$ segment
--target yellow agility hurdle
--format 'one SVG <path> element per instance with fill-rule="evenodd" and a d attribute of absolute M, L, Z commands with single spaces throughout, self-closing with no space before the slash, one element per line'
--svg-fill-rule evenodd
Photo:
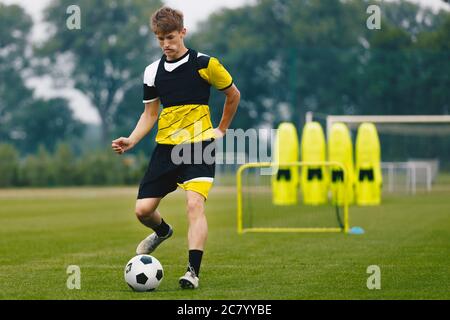
<path fill-rule="evenodd" d="M 344 174 L 343 182 L 346 186 L 348 182 L 348 170 L 342 163 L 330 161 L 322 161 L 318 162 L 287 162 L 283 163 L 271 162 L 256 162 L 243 164 L 238 169 L 236 174 L 237 188 L 237 231 L 239 234 L 253 232 L 267 233 L 282 232 L 324 233 L 329 232 L 340 232 L 349 233 L 349 204 L 348 197 L 344 195 L 343 212 L 343 221 L 341 227 L 304 227 L 300 228 L 292 227 L 252 227 L 248 228 L 243 226 L 243 198 L 242 193 L 243 189 L 242 182 L 242 175 L 244 171 L 253 168 L 271 168 L 273 175 L 277 167 L 289 167 L 294 166 L 298 168 L 308 166 L 319 166 L 331 168 L 340 168 Z M 341 189 L 345 192 L 349 189 L 345 187 Z"/>

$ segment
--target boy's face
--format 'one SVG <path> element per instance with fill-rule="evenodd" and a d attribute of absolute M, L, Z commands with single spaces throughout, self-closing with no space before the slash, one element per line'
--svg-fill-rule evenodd
<path fill-rule="evenodd" d="M 181 50 L 184 49 L 184 44 L 183 39 L 186 34 L 186 29 L 184 28 L 180 31 L 173 31 L 169 33 L 163 34 L 161 33 L 156 35 L 160 46 L 166 56 L 170 60 L 178 58 Z"/>

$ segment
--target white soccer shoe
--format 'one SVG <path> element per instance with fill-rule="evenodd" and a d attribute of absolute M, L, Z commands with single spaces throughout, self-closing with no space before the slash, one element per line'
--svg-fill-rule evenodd
<path fill-rule="evenodd" d="M 195 273 L 191 271 L 187 271 L 185 275 L 179 278 L 179 283 L 181 288 L 184 289 L 193 289 L 198 288 L 199 284 L 199 279 L 195 274 Z"/>
<path fill-rule="evenodd" d="M 163 241 L 171 237 L 173 233 L 173 230 L 171 226 L 169 226 L 169 230 L 168 234 L 164 237 L 158 237 L 156 233 L 157 232 L 153 233 L 140 242 L 136 250 L 136 254 L 138 255 L 145 254 L 149 254 L 153 252 Z"/>

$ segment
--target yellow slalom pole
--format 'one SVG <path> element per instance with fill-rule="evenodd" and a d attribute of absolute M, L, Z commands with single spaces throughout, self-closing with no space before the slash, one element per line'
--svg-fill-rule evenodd
<path fill-rule="evenodd" d="M 238 234 L 242 234 L 243 225 L 242 220 L 242 181 L 241 174 L 244 169 L 242 165 L 241 167 L 238 168 L 237 175 L 237 193 L 238 191 L 237 200 L 237 230 Z"/>

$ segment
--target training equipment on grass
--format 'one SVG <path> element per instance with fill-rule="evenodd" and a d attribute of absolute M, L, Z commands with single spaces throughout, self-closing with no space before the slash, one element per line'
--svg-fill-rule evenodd
<path fill-rule="evenodd" d="M 319 206 L 311 206 L 298 201 L 296 205 L 284 206 L 276 206 L 272 201 L 272 175 L 276 174 L 277 170 L 267 170 L 278 166 L 295 167 L 300 171 L 307 173 L 307 168 L 321 168 L 323 175 L 329 175 L 332 168 L 338 168 L 343 171 L 344 186 L 347 182 L 347 170 L 342 163 L 324 161 L 320 162 L 305 162 L 277 163 L 273 162 L 249 163 L 242 165 L 237 172 L 237 229 L 239 233 L 252 232 L 349 232 L 349 215 L 347 197 L 343 196 L 344 201 L 343 205 L 333 205 L 326 203 Z M 345 187 L 340 191 L 345 192 Z"/>
<path fill-rule="evenodd" d="M 364 229 L 358 226 L 355 226 L 351 228 L 350 229 L 348 233 L 350 234 L 357 235 L 361 235 L 365 233 Z"/>
<path fill-rule="evenodd" d="M 419 192 L 431 192 L 432 187 L 439 175 L 439 171 L 447 169 L 450 157 L 450 115 L 326 115 L 327 137 L 330 138 L 330 130 L 334 123 L 339 122 L 347 124 L 350 130 L 355 134 L 359 124 L 366 122 L 373 123 L 376 127 L 381 144 L 381 152 L 383 156 L 381 166 L 383 177 L 383 193 L 405 193 L 414 195 Z M 309 114 L 308 120 L 314 119 L 313 114 Z M 319 113 L 318 118 L 324 118 Z"/>
<path fill-rule="evenodd" d="M 162 266 L 160 262 L 154 257 L 150 255 L 138 255 L 129 260 L 129 261 L 126 265 L 124 272 L 125 280 L 129 287 L 133 290 L 139 292 L 145 292 L 154 291 L 160 284 L 163 278 L 164 274 Z"/>
<path fill-rule="evenodd" d="M 324 170 L 324 167 L 315 165 L 306 165 L 301 167 L 301 186 L 303 194 L 303 200 L 304 204 L 313 205 L 325 204 L 327 202 L 328 184 L 328 170 Z M 325 137 L 320 123 L 316 122 L 310 122 L 305 124 L 302 134 L 301 145 L 301 161 L 307 163 L 324 162 L 326 159 L 326 148 Z"/>
<path fill-rule="evenodd" d="M 276 172 L 272 177 L 272 194 L 273 204 L 278 205 L 293 205 L 297 204 L 298 198 L 298 194 L 299 174 L 297 166 L 280 166 L 280 165 L 275 168 Z M 298 162 L 299 158 L 299 143 L 296 127 L 291 123 L 284 122 L 279 125 L 277 132 L 275 143 L 274 162 L 277 163 L 281 163 Z"/>
<path fill-rule="evenodd" d="M 331 200 L 333 204 L 343 205 L 344 201 L 344 194 L 347 198 L 348 204 L 352 204 L 354 195 L 353 192 L 354 172 L 353 153 L 353 148 L 349 130 L 345 124 L 341 123 L 334 123 L 331 128 L 330 134 L 328 138 L 328 160 L 332 162 L 338 162 L 343 164 L 347 168 L 348 177 L 347 190 L 344 192 L 343 173 L 339 168 L 332 168 L 331 173 L 330 189 L 331 191 Z"/>
<path fill-rule="evenodd" d="M 356 181 L 355 185 L 356 197 L 356 203 L 359 205 L 377 205 L 381 203 L 381 190 L 382 182 L 380 148 L 380 144 L 377 131 L 375 125 L 371 123 L 362 123 L 359 127 L 356 142 Z"/>

